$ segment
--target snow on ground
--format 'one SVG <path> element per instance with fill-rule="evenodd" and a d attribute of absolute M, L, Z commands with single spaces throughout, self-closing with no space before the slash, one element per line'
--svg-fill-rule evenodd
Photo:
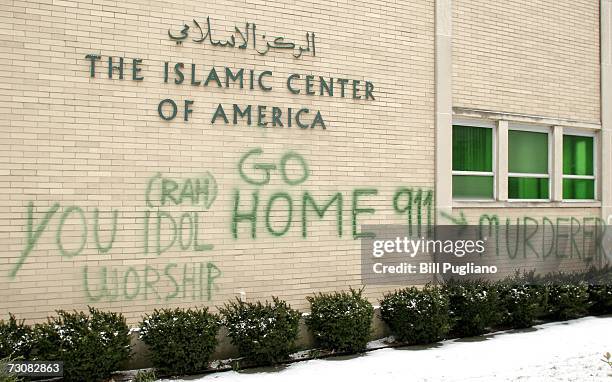
<path fill-rule="evenodd" d="M 305 361 L 274 369 L 255 369 L 238 372 L 230 371 L 211 374 L 194 380 L 202 382 L 302 382 L 312 382 L 313 378 L 319 378 L 321 382 L 330 381 L 472 381 L 612 381 L 612 368 L 601 361 L 603 353 L 612 350 L 612 317 L 589 317 L 577 320 L 546 324 L 522 331 L 501 332 L 468 339 L 451 340 L 425 347 L 410 347 L 398 349 L 381 349 L 357 356 Z"/>

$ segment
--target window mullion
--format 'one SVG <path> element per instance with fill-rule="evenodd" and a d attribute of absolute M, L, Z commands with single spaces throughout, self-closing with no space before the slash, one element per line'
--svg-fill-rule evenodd
<path fill-rule="evenodd" d="M 551 201 L 563 201 L 563 126 L 553 126 L 552 139 L 552 150 L 550 150 L 551 156 L 549 163 L 552 163 L 551 192 Z"/>
<path fill-rule="evenodd" d="M 497 125 L 496 137 L 496 141 L 495 145 L 496 149 L 495 155 L 496 177 L 496 192 L 497 200 L 502 201 L 508 201 L 508 129 L 509 125 L 508 121 L 500 120 Z"/>
<path fill-rule="evenodd" d="M 549 174 L 542 174 L 522 173 L 509 173 L 508 176 L 510 178 L 539 178 L 537 179 L 544 178 L 550 178 Z"/>

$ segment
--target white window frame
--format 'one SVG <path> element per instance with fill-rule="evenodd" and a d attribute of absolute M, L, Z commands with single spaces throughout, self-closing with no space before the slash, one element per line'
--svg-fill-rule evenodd
<path fill-rule="evenodd" d="M 553 159 L 552 157 L 553 153 L 552 140 L 552 126 L 544 126 L 514 123 L 509 123 L 508 130 L 508 134 L 512 131 L 520 131 L 540 133 L 546 133 L 547 135 L 548 150 L 547 161 L 548 161 L 547 166 L 548 174 L 542 174 L 518 173 L 513 173 L 508 170 L 508 186 L 511 178 L 527 178 L 548 179 L 548 198 L 544 199 L 515 199 L 511 198 L 508 191 L 508 202 L 550 202 L 552 195 L 552 185 L 553 181 L 552 168 Z M 508 157 L 506 160 L 509 166 L 510 145 L 508 140 L 508 148 L 507 146 Z"/>
<path fill-rule="evenodd" d="M 562 183 L 564 179 L 577 179 L 594 180 L 594 199 L 567 199 L 563 198 L 562 201 L 572 203 L 591 202 L 599 200 L 598 189 L 598 160 L 597 162 L 598 154 L 598 134 L 594 132 L 574 129 L 564 128 L 563 132 L 563 136 L 567 135 L 570 136 L 580 136 L 593 138 L 593 176 L 568 175 L 561 173 Z M 560 159 L 563 164 L 563 152 L 562 150 Z"/>
<path fill-rule="evenodd" d="M 458 198 L 453 196 L 453 200 L 461 202 L 465 201 L 470 202 L 496 202 L 498 194 L 497 185 L 497 173 L 496 169 L 497 157 L 497 127 L 495 121 L 490 120 L 461 118 L 459 119 L 453 119 L 452 124 L 453 127 L 457 125 L 460 126 L 487 128 L 492 129 L 492 172 L 486 172 L 458 171 L 452 170 L 452 176 L 472 176 L 493 177 L 493 194 L 492 198 L 479 199 L 473 198 Z M 451 162 L 452 160 L 452 152 L 451 154 Z M 451 145 L 452 143 L 452 137 L 451 139 Z"/>

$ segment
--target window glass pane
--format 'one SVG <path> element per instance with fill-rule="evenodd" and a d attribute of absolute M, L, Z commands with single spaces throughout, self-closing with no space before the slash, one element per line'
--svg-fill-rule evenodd
<path fill-rule="evenodd" d="M 488 128 L 464 126 L 453 125 L 453 171 L 467 171 L 492 172 L 493 153 L 492 134 L 492 129 Z"/>
<path fill-rule="evenodd" d="M 452 185 L 454 198 L 473 199 L 493 199 L 493 176 L 461 176 L 455 175 L 453 178 L 453 183 Z"/>
<path fill-rule="evenodd" d="M 511 199 L 549 199 L 549 180 L 546 178 L 524 178 L 510 177 L 508 180 L 508 197 Z"/>
<path fill-rule="evenodd" d="M 563 199 L 586 199 L 590 200 L 595 199 L 595 181 L 586 179 L 563 179 Z"/>
<path fill-rule="evenodd" d="M 510 130 L 508 138 L 509 140 L 509 145 L 508 149 L 509 155 L 508 169 L 510 173 L 548 174 L 548 134 L 544 133 L 522 131 Z"/>
<path fill-rule="evenodd" d="M 593 175 L 593 137 L 576 136 L 568 135 L 564 135 L 563 140 L 563 174 L 570 175 Z"/>

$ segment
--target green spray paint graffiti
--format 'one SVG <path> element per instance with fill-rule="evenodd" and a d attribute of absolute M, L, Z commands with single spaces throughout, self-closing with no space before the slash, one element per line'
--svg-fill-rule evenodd
<path fill-rule="evenodd" d="M 145 193 L 145 197 L 146 205 L 150 208 L 157 208 L 172 205 L 180 205 L 189 204 L 192 206 L 202 206 L 206 211 L 210 208 L 217 197 L 218 189 L 217 183 L 212 173 L 206 172 L 203 176 L 195 178 L 188 178 L 184 180 L 180 180 L 164 177 L 161 173 L 157 173 L 148 180 Z"/>
<path fill-rule="evenodd" d="M 151 241 L 154 243 L 154 253 L 157 257 L 172 249 L 179 248 L 182 250 L 187 250 L 191 249 L 197 252 L 210 251 L 215 247 L 211 244 L 201 243 L 201 221 L 200 214 L 196 212 L 186 212 L 181 214 L 178 218 L 167 212 L 163 211 L 155 211 L 153 219 L 154 223 L 153 234 L 154 238 L 151 240 L 151 211 L 147 210 L 144 215 L 143 241 L 144 253 L 146 255 L 150 254 Z M 168 236 L 165 243 L 163 242 L 164 236 Z"/>
<path fill-rule="evenodd" d="M 260 191 L 253 191 L 250 196 L 250 206 L 245 209 L 241 209 L 241 190 L 235 189 L 233 196 L 231 231 L 234 239 L 239 238 L 239 223 L 248 223 L 250 236 L 253 240 L 257 238 L 257 230 L 259 219 L 263 220 L 266 230 L 271 236 L 280 237 L 288 233 L 294 224 L 293 218 L 295 201 L 289 193 L 285 192 L 272 193 L 264 205 L 263 210 L 260 214 Z M 304 192 L 299 199 L 301 216 L 300 222 L 302 237 L 305 238 L 309 237 L 308 227 L 315 214 L 320 219 L 325 217 L 331 207 L 335 204 L 336 224 L 335 231 L 338 237 L 343 237 L 343 206 L 344 197 L 342 193 L 334 193 L 326 203 L 320 203 L 308 192 Z M 370 232 L 360 232 L 359 227 L 359 215 L 372 214 L 376 212 L 375 208 L 366 206 L 365 198 L 377 195 L 378 191 L 374 189 L 355 189 L 352 193 L 352 203 L 350 211 L 352 231 L 352 238 L 357 239 L 374 235 Z M 283 213 L 282 219 L 274 221 L 273 217 L 277 217 Z"/>
<path fill-rule="evenodd" d="M 535 217 L 525 216 L 513 218 L 506 218 L 503 225 L 501 219 L 496 214 L 481 214 L 478 220 L 478 227 L 481 239 L 486 238 L 495 242 L 495 252 L 497 256 L 504 256 L 510 259 L 526 258 L 544 259 L 553 258 L 558 260 L 566 258 L 573 259 L 580 259 L 587 263 L 607 261 L 605 260 L 610 258 L 604 241 L 608 227 L 605 221 L 598 217 L 584 217 L 579 219 L 575 217 Z M 459 217 L 441 213 L 442 217 L 456 225 L 467 226 L 469 222 L 461 211 Z"/>
<path fill-rule="evenodd" d="M 220 288 L 214 282 L 222 275 L 220 270 L 213 262 L 203 263 L 178 264 L 171 261 L 160 269 L 151 265 L 145 265 L 139 269 L 133 266 L 122 269 L 115 267 L 102 266 L 97 269 L 98 274 L 95 278 L 97 284 L 91 284 L 90 270 L 88 266 L 82 267 L 83 287 L 88 301 L 95 302 L 105 300 L 109 301 L 141 299 L 145 300 L 170 301 L 178 299 L 196 301 L 211 301 L 213 294 Z M 161 293 L 159 286 L 164 283 L 171 285 L 170 290 Z"/>
<path fill-rule="evenodd" d="M 417 221 L 416 226 L 416 235 L 420 237 L 423 233 L 422 210 L 425 205 L 427 209 L 426 226 L 429 232 L 432 228 L 432 211 L 434 206 L 433 193 L 432 191 L 415 190 L 408 188 L 400 188 L 395 194 L 393 200 L 393 208 L 397 213 L 406 215 L 406 224 L 409 230 L 408 235 L 413 236 L 413 211 L 416 204 L 416 217 Z"/>
<path fill-rule="evenodd" d="M 100 212 L 97 208 L 92 213 L 93 221 L 88 220 L 83 208 L 76 206 L 65 207 L 59 217 L 57 226 L 54 228 L 49 225 L 52 219 L 60 209 L 60 204 L 56 203 L 47 211 L 41 221 L 37 223 L 34 222 L 34 205 L 30 202 L 26 222 L 26 246 L 21 252 L 19 259 L 10 270 L 9 277 L 14 278 L 36 246 L 41 235 L 48 230 L 55 230 L 55 245 L 59 254 L 66 258 L 72 258 L 82 254 L 88 242 L 90 233 L 89 227 L 94 227 L 91 233 L 98 254 L 108 254 L 111 250 L 116 239 L 119 211 L 113 209 L 112 213 L 110 233 L 106 243 L 102 244 L 101 235 Z M 182 251 L 190 249 L 197 252 L 213 250 L 213 245 L 201 242 L 201 218 L 198 212 L 186 212 L 181 214 L 179 218 L 175 218 L 165 211 L 154 211 L 154 221 L 153 236 L 150 232 L 151 211 L 145 210 L 143 219 L 144 255 L 149 254 L 152 241 L 154 245 L 154 253 L 158 256 L 178 246 Z M 64 241 L 67 222 L 75 217 L 78 222 L 76 226 L 80 232 L 78 245 L 73 248 L 68 248 Z M 162 238 L 166 236 L 170 237 L 166 242 L 162 242 Z M 166 228 L 164 235 L 162 235 L 162 228 Z"/>
<path fill-rule="evenodd" d="M 142 213 L 143 252 L 145 256 L 152 254 L 159 256 L 171 250 L 202 252 L 214 250 L 213 244 L 204 243 L 204 214 L 212 205 L 217 196 L 217 183 L 209 172 L 200 177 L 181 180 L 169 178 L 157 173 L 148 180 L 145 193 L 146 208 Z M 94 269 L 90 266 L 85 266 L 82 273 L 85 296 L 89 302 L 104 300 L 113 301 L 119 299 L 131 300 L 136 298 L 169 300 L 177 298 L 199 300 L 209 300 L 218 288 L 214 281 L 221 276 L 221 271 L 214 263 L 180 264 L 170 261 L 162 270 L 147 264 L 141 270 L 131 267 L 121 271 L 113 267 L 103 266 Z M 90 212 L 79 206 L 62 206 L 57 202 L 45 211 L 36 211 L 34 203 L 30 202 L 27 209 L 25 230 L 26 234 L 25 246 L 18 259 L 9 272 L 9 277 L 14 280 L 45 232 L 53 233 L 55 249 L 62 258 L 71 259 L 84 255 L 90 241 L 95 244 L 95 253 L 110 256 L 117 237 L 120 215 L 118 209 L 105 214 L 97 208 Z M 170 286 L 171 292 L 161 297 L 157 285 L 163 282 Z M 191 211 L 175 213 L 160 208 L 171 208 L 177 206 L 187 207 Z M 183 266 L 183 277 L 176 273 Z M 35 215 L 43 215 L 38 222 Z"/>
<path fill-rule="evenodd" d="M 148 180 L 145 192 L 145 199 L 148 209 L 144 211 L 143 244 L 145 256 L 151 253 L 151 225 L 153 225 L 153 253 L 157 256 L 161 256 L 164 252 L 179 248 L 184 251 L 190 249 L 196 252 L 211 251 L 215 247 L 211 244 L 202 242 L 202 227 L 204 219 L 201 213 L 197 211 L 182 212 L 174 214 L 160 208 L 169 208 L 173 206 L 187 206 L 191 208 L 198 207 L 205 211 L 209 210 L 217 197 L 218 191 L 217 183 L 214 177 L 210 172 L 206 172 L 203 176 L 181 180 L 165 177 L 161 173 L 157 173 Z M 168 236 L 166 242 L 162 242 L 163 236 Z M 167 235 L 161 235 L 163 230 Z"/>
<path fill-rule="evenodd" d="M 402 186 L 395 189 L 386 201 L 388 191 L 372 187 L 359 187 L 327 193 L 308 190 L 306 184 L 311 176 L 311 166 L 301 154 L 288 150 L 275 161 L 264 160 L 264 149 L 254 148 L 242 155 L 237 162 L 237 173 L 249 190 L 236 186 L 229 196 L 231 205 L 228 210 L 229 234 L 232 238 L 257 240 L 262 236 L 280 239 L 294 233 L 307 240 L 326 231 L 339 238 L 360 239 L 373 237 L 374 233 L 362 230 L 361 222 L 377 216 L 383 206 L 384 212 L 391 211 L 399 222 L 406 226 L 408 236 L 421 236 L 433 228 L 434 195 L 432 190 Z M 84 294 L 89 302 L 144 299 L 159 301 L 183 300 L 210 301 L 219 288 L 217 283 L 223 272 L 215 263 L 203 260 L 186 264 L 172 259 L 166 263 L 147 264 L 145 259 L 155 259 L 172 253 L 189 251 L 197 253 L 214 251 L 214 244 L 207 235 L 207 216 L 219 194 L 217 182 L 211 173 L 205 172 L 201 176 L 179 179 L 156 173 L 147 180 L 144 190 L 144 205 L 140 217 L 141 248 L 145 264 L 132 266 L 86 265 L 81 268 Z M 58 202 L 42 209 L 31 202 L 27 205 L 25 221 L 25 245 L 9 271 L 9 278 L 15 279 L 44 234 L 50 235 L 58 255 L 66 260 L 92 254 L 105 255 L 110 260 L 121 236 L 124 218 L 119 210 L 101 211 L 97 208 L 91 210 L 75 205 L 62 206 Z M 607 255 L 601 236 L 607 226 L 601 218 L 535 218 L 527 216 L 515 219 L 505 219 L 505 227 L 497 215 L 483 214 L 478 221 L 482 236 L 495 239 L 497 255 L 514 259 L 532 257 L 545 259 L 561 256 L 558 247 L 564 240 L 569 243 L 569 256 L 592 261 Z M 469 225 L 466 215 L 462 211 L 459 216 L 441 215 L 454 225 Z M 587 250 L 584 243 L 591 239 L 598 243 L 595 255 Z M 551 245 L 537 241 L 541 235 L 555 237 Z M 288 189 L 272 189 L 272 180 L 281 181 Z M 560 229 L 561 225 L 570 225 L 570 230 L 566 232 Z"/>
<path fill-rule="evenodd" d="M 219 195 L 218 186 L 213 174 L 206 172 L 201 176 L 177 180 L 158 172 L 147 180 L 144 191 L 145 208 L 141 211 L 139 228 L 135 232 L 141 234 L 143 260 L 145 264 L 125 267 L 110 265 L 83 265 L 81 274 L 85 296 L 89 302 L 143 299 L 147 300 L 166 301 L 177 299 L 210 300 L 218 288 L 217 281 L 223 273 L 213 262 L 182 263 L 172 260 L 167 263 L 147 264 L 146 259 L 159 257 L 179 251 L 208 252 L 215 250 L 213 243 L 206 239 L 206 215 Z M 377 188 L 356 188 L 342 192 L 335 191 L 322 196 L 307 190 L 296 193 L 290 188 L 305 184 L 311 175 L 309 164 L 303 156 L 294 151 L 288 151 L 281 155 L 276 163 L 261 160 L 265 151 L 256 147 L 243 154 L 238 162 L 238 174 L 241 180 L 255 190 L 242 191 L 239 187 L 232 190 L 230 215 L 230 236 L 237 240 L 245 227 L 248 238 L 257 239 L 258 228 L 271 237 L 282 238 L 294 230 L 306 240 L 321 232 L 316 226 L 320 220 L 332 221 L 332 233 L 340 238 L 347 236 L 346 227 L 350 227 L 349 237 L 356 239 L 372 237 L 373 233 L 361 231 L 361 220 L 377 213 L 377 206 L 383 205 L 408 225 L 411 234 L 420 232 L 432 226 L 433 191 L 400 187 L 393 193 L 391 202 L 380 201 L 381 193 Z M 25 246 L 8 274 L 14 280 L 41 238 L 46 232 L 53 236 L 55 249 L 60 257 L 67 260 L 93 254 L 104 255 L 111 261 L 114 249 L 122 238 L 120 234 L 126 223 L 123 219 L 130 219 L 128 224 L 133 240 L 134 224 L 133 214 L 123 217 L 119 210 L 101 211 L 97 208 L 92 211 L 77 205 L 61 206 L 59 202 L 39 212 L 31 201 L 27 206 Z M 290 189 L 268 192 L 267 188 L 275 176 Z"/>
<path fill-rule="evenodd" d="M 343 203 L 343 197 L 342 193 L 333 194 L 329 201 L 323 207 L 319 207 L 313 196 L 311 196 L 309 192 L 305 192 L 303 196 L 302 205 L 302 237 L 307 239 L 308 235 L 307 225 L 308 226 L 308 213 L 309 208 L 315 211 L 317 216 L 323 219 L 327 211 L 333 204 L 336 204 L 336 219 L 337 233 L 338 237 L 342 237 L 343 233 L 343 219 L 342 215 Z"/>
<path fill-rule="evenodd" d="M 344 211 L 346 196 L 340 191 L 318 199 L 309 191 L 304 191 L 297 196 L 287 191 L 278 191 L 266 194 L 265 189 L 277 171 L 285 184 L 289 186 L 303 185 L 310 176 L 308 162 L 298 152 L 288 151 L 282 155 L 278 165 L 260 159 L 264 153 L 261 148 L 255 148 L 244 154 L 238 162 L 238 173 L 243 181 L 258 188 L 246 194 L 238 188 L 233 189 L 231 204 L 232 214 L 230 228 L 233 239 L 240 238 L 239 227 L 247 227 L 245 231 L 251 239 L 258 239 L 258 227 L 265 227 L 267 234 L 274 237 L 282 237 L 289 233 L 294 225 L 299 225 L 303 239 L 309 237 L 308 228 L 316 218 L 321 219 L 325 218 L 332 208 L 335 212 L 335 230 L 337 237 L 344 237 L 344 216 L 350 216 L 352 239 L 371 238 L 375 233 L 360 231 L 360 215 L 374 215 L 377 211 L 371 204 L 379 195 L 379 190 L 375 188 L 355 188 L 350 193 L 350 211 Z M 393 197 L 393 212 L 404 216 L 411 236 L 415 231 L 420 236 L 426 227 L 432 228 L 433 192 L 420 189 L 402 187 L 397 189 Z M 292 171 L 287 170 L 289 162 L 299 169 Z M 294 222 L 295 210 L 299 213 L 299 222 Z"/>
<path fill-rule="evenodd" d="M 271 177 L 271 172 L 278 169 L 285 183 L 291 186 L 298 185 L 305 182 L 309 176 L 309 170 L 305 159 L 299 154 L 293 151 L 288 151 L 281 157 L 279 166 L 273 163 L 264 163 L 256 162 L 251 164 L 251 169 L 260 172 L 259 177 L 252 177 L 247 174 L 249 172 L 245 168 L 252 158 L 263 154 L 263 149 L 256 148 L 249 151 L 241 157 L 238 163 L 238 171 L 242 180 L 251 185 L 261 186 L 269 184 Z M 291 179 L 287 173 L 287 168 L 290 161 L 296 162 L 300 165 L 302 174 L 298 179 Z"/>
<path fill-rule="evenodd" d="M 71 206 L 64 209 L 59 220 L 59 224 L 55 230 L 55 244 L 61 256 L 70 258 L 79 255 L 83 250 L 87 242 L 88 230 L 88 224 L 85 214 L 81 208 L 76 206 Z M 26 246 L 21 252 L 19 259 L 9 272 L 11 278 L 15 277 L 35 247 L 42 234 L 49 228 L 49 224 L 51 220 L 60 208 L 60 203 L 54 203 L 45 213 L 41 221 L 36 224 L 34 221 L 34 205 L 31 201 L 28 205 L 26 220 Z M 111 249 L 116 238 L 118 210 L 112 210 L 112 220 L 111 237 L 106 245 L 102 245 L 100 238 L 100 211 L 96 208 L 93 213 L 93 238 L 99 254 L 107 254 Z M 78 215 L 80 223 L 81 237 L 79 246 L 75 249 L 67 249 L 64 244 L 63 239 L 64 226 L 67 220 L 74 214 Z"/>

